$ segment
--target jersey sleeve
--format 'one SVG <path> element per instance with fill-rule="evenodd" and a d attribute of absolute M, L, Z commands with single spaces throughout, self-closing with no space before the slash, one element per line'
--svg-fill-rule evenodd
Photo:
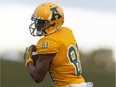
<path fill-rule="evenodd" d="M 37 52 L 40 54 L 48 54 L 57 53 L 58 51 L 58 47 L 59 47 L 57 42 L 54 40 L 46 38 L 43 38 L 39 40 L 36 47 L 37 47 Z"/>

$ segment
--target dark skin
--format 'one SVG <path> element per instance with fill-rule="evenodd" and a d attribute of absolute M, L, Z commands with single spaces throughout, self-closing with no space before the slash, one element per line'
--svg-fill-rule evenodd
<path fill-rule="evenodd" d="M 50 65 L 52 60 L 55 56 L 57 54 L 45 54 L 47 55 L 43 54 L 39 55 L 41 54 L 37 55 L 39 56 L 37 61 L 34 67 L 34 64 L 31 62 L 29 62 L 27 66 L 29 73 L 32 78 L 36 83 L 41 83 L 39 82 L 43 81 L 44 78 L 46 74 L 49 70 Z"/>

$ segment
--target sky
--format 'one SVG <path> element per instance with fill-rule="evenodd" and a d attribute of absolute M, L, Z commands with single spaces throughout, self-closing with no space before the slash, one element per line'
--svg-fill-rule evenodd
<path fill-rule="evenodd" d="M 4 52 L 10 50 L 8 51 L 15 50 L 13 51 L 20 50 L 24 50 L 26 46 L 28 46 L 32 44 L 36 44 L 40 37 L 35 37 L 31 36 L 28 28 L 31 22 L 30 18 L 36 6 L 42 2 L 47 1 L 51 1 L 61 6 L 64 12 L 65 16 L 65 21 L 63 26 L 69 27 L 69 28 L 73 30 L 78 44 L 81 49 L 86 52 L 94 50 L 100 48 L 109 48 L 113 50 L 114 56 L 116 59 L 116 39 L 115 41 L 116 33 L 115 35 L 116 29 L 116 24 L 115 26 L 116 21 L 116 17 L 115 12 L 116 12 L 115 5 L 115 1 L 113 0 L 73 0 L 75 1 L 69 0 L 24 0 L 4 0 L 2 1 L 0 0 L 0 45 L 0 53 Z"/>
<path fill-rule="evenodd" d="M 76 7 L 80 8 L 84 8 L 85 10 L 85 8 L 89 9 L 100 10 L 111 11 L 115 10 L 115 0 L 4 0 L 0 2 L 3 4 L 17 4 L 32 5 L 37 5 L 39 3 L 47 1 L 51 1 L 58 4 L 58 5 L 70 7 L 75 7 L 76 9 Z"/>

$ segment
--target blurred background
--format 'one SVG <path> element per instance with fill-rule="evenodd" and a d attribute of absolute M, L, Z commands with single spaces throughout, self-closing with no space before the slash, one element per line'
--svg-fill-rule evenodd
<path fill-rule="evenodd" d="M 49 75 L 47 73 L 45 80 L 40 84 L 39 85 L 33 82 L 33 81 L 30 77 L 25 66 L 24 67 L 23 57 L 24 51 L 26 47 L 32 44 L 36 44 L 40 37 L 33 37 L 31 36 L 28 28 L 31 22 L 30 18 L 34 10 L 37 5 L 43 2 L 50 1 L 55 3 L 61 6 L 64 12 L 65 16 L 65 21 L 63 26 L 64 26 L 68 27 L 74 31 L 74 34 L 78 44 L 80 50 L 82 66 L 83 70 L 83 77 L 84 75 L 86 81 L 91 81 L 94 83 L 94 87 L 115 87 L 115 78 L 116 48 L 116 42 L 115 38 L 116 36 L 115 32 L 116 28 L 116 6 L 115 8 L 116 3 L 115 0 L 0 0 L 0 71 L 1 69 L 0 76 L 0 81 L 1 87 L 52 87 L 52 81 Z"/>

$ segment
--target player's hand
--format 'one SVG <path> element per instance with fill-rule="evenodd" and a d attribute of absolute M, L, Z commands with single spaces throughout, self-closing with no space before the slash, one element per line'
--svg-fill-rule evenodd
<path fill-rule="evenodd" d="M 33 46 L 32 44 L 29 48 L 27 47 L 25 51 L 24 56 L 25 66 L 26 64 L 26 67 L 29 62 L 33 62 L 32 56 L 32 52 Z"/>

